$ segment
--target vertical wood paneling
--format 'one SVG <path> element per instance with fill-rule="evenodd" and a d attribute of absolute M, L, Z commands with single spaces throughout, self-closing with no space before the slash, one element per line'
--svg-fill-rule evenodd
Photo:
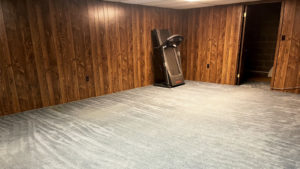
<path fill-rule="evenodd" d="M 90 37 L 91 43 L 91 45 L 92 65 L 93 63 L 92 68 L 94 81 L 95 91 L 95 95 L 100 95 L 104 93 L 102 88 L 102 91 L 101 88 L 103 85 L 100 80 L 101 72 L 98 66 L 101 62 L 99 58 L 96 56 L 100 56 L 100 54 L 99 50 L 96 49 L 101 48 L 101 46 L 97 47 L 99 44 L 98 39 L 99 41 L 97 34 L 98 36 L 98 17 L 100 16 L 93 14 L 98 13 L 98 9 L 97 2 L 96 0 L 89 0 L 91 1 L 87 1 L 88 9 L 88 14 L 89 20 L 88 18 L 89 24 L 90 34 L 95 35 Z"/>
<path fill-rule="evenodd" d="M 184 66 L 186 74 L 186 79 L 209 82 L 228 84 L 235 84 L 236 78 L 236 72 L 240 38 L 242 18 L 242 5 L 230 5 L 228 6 L 213 7 L 194 9 L 185 11 L 186 16 L 188 24 L 185 24 L 183 29 L 187 30 L 185 43 L 186 51 L 183 57 L 188 66 Z M 209 63 L 209 69 L 207 66 Z"/>
<path fill-rule="evenodd" d="M 273 89 L 277 89 L 290 92 L 300 93 L 300 60 L 300 2 L 297 0 L 285 0 L 282 5 L 283 5 L 281 32 L 278 38 L 278 47 L 277 56 L 275 57 L 274 76 L 272 80 L 272 84 L 271 85 Z M 286 40 L 281 40 L 282 35 L 286 35 Z"/>
<path fill-rule="evenodd" d="M 2 4 L 3 13 L 6 32 L 7 40 L 15 78 L 16 88 L 18 93 L 19 103 L 21 109 L 37 108 L 37 107 L 41 106 L 41 95 L 39 89 L 38 82 L 36 74 L 34 57 L 32 48 L 32 44 L 28 20 L 27 16 L 27 12 L 25 7 L 24 1 L 10 2 L 12 1 L 3 1 Z M 8 20 L 5 18 L 12 18 Z"/>
<path fill-rule="evenodd" d="M 217 29 L 212 29 L 212 37 L 211 52 L 210 65 L 209 74 L 213 74 L 217 75 L 217 70 L 218 52 L 217 54 L 218 48 L 218 42 L 220 30 L 220 21 L 221 15 L 220 17 L 220 12 L 213 12 L 212 17 L 212 27 Z M 216 76 L 209 76 L 209 82 L 217 82 L 216 78 L 218 77 Z M 220 10 L 222 9 L 218 7 L 212 10 L 216 11 L 214 10 Z"/>
<path fill-rule="evenodd" d="M 223 75 L 222 77 L 223 65 L 223 59 L 225 47 L 225 39 L 226 29 L 223 29 L 226 27 L 227 9 L 228 8 L 224 7 L 220 10 L 220 16 L 223 16 L 221 17 L 220 18 L 220 26 L 219 28 L 220 32 L 218 40 L 218 44 L 217 49 L 218 47 L 217 68 L 216 79 L 216 83 L 222 83 Z"/>
<path fill-rule="evenodd" d="M 204 48 L 205 50 L 205 46 L 206 42 L 203 41 L 205 40 L 196 40 L 202 37 L 205 39 L 205 30 L 207 30 L 203 27 L 205 27 L 205 22 L 203 19 L 203 22 L 199 23 L 200 22 L 195 22 L 195 27 L 198 28 L 196 32 L 195 32 L 196 34 L 193 39 L 193 49 Z M 191 68 L 194 71 L 191 77 L 197 80 L 201 80 L 201 79 L 203 76 L 204 75 L 199 73 L 203 71 L 201 71 L 203 67 L 201 66 L 197 66 L 203 64 L 203 59 L 202 54 L 199 49 L 199 51 L 196 51 L 194 55 L 194 62 Z M 199 15 L 200 18 L 204 16 L 202 15 L 205 14 L 205 11 L 201 10 L 202 11 L 194 10 L 194 13 L 197 15 L 193 17 L 196 17 L 196 19 Z M 193 67 L 196 67 L 196 69 L 193 69 Z M 194 21 L 194 18 L 193 19 Z"/>
<path fill-rule="evenodd" d="M 231 5 L 178 11 L 176 10 L 112 3 L 95 0 L 68 0 L 64 1 L 56 0 L 27 0 L 23 1 L 11 0 L 0 0 L 0 55 L 1 59 L 0 66 L 0 115 L 13 113 L 41 107 L 64 103 L 75 100 L 96 96 L 147 85 L 153 83 L 152 51 L 151 32 L 153 28 L 165 28 L 170 29 L 172 33 L 184 34 L 185 40 L 181 47 L 183 73 L 187 79 L 227 84 L 235 84 L 237 60 L 239 47 L 242 9 L 242 5 Z M 287 36 L 287 41 L 280 41 L 276 65 L 275 76 L 272 83 L 275 88 L 300 86 L 299 50 L 300 30 L 299 20 L 300 14 L 300 3 L 296 0 L 285 0 L 282 33 Z M 85 81 L 88 75 L 90 81 Z M 292 91 L 299 92 L 299 88 Z"/>
<path fill-rule="evenodd" d="M 151 29 L 156 28 L 166 28 L 175 33 L 181 33 L 181 12 L 175 10 L 105 2 L 97 0 L 26 0 L 22 1 L 16 0 L 0 0 L 0 55 L 1 59 L 0 66 L 0 115 L 8 114 L 72 101 L 152 84 L 153 80 Z M 90 81 L 85 81 L 88 75 Z"/>
<path fill-rule="evenodd" d="M 124 18 L 120 19 L 120 28 L 119 32 L 120 38 L 120 58 L 119 56 L 120 67 L 119 72 L 121 72 L 121 82 L 123 82 L 119 85 L 121 85 L 121 89 L 119 90 L 123 90 L 130 89 L 129 85 L 128 68 L 128 54 L 127 45 L 129 41 L 127 39 L 127 24 L 126 26 L 128 14 L 126 12 L 126 8 L 124 8 L 118 7 L 119 15 L 123 15 L 123 17 Z"/>
<path fill-rule="evenodd" d="M 20 111 L 19 98 L 18 94 L 17 93 L 16 85 L 13 70 L 13 66 L 11 60 L 10 54 L 5 27 L 5 26 L 2 7 L 2 1 L 0 1 L 0 54 L 0 59 L 1 57 L 0 66 L 0 115 L 4 115 L 10 112 L 10 111 L 15 112 L 16 112 Z"/>
<path fill-rule="evenodd" d="M 110 88 L 111 83 L 110 82 L 109 65 L 110 61 L 109 60 L 109 45 L 108 35 L 106 34 L 107 26 L 107 18 L 104 16 L 108 15 L 106 13 L 106 9 L 104 5 L 95 4 L 97 7 L 98 5 L 98 12 L 95 14 L 94 15 L 98 16 L 98 19 L 99 23 L 96 28 L 97 32 L 97 42 L 101 43 L 99 44 L 97 44 L 97 50 L 100 51 L 97 56 L 100 61 L 100 63 L 98 66 L 102 74 L 100 74 L 100 80 L 103 79 L 103 86 L 102 85 L 101 89 L 103 88 L 103 94 L 111 93 L 110 92 Z"/>
<path fill-rule="evenodd" d="M 189 39 L 187 39 L 188 35 L 188 27 L 186 26 L 182 26 L 181 29 L 182 29 L 181 31 L 183 36 L 185 40 L 184 39 L 184 43 L 181 44 L 181 52 L 182 68 L 184 77 L 187 78 L 187 72 L 188 58 L 187 47 Z M 186 11 L 181 11 L 180 13 L 181 17 L 180 18 L 182 22 L 181 24 L 183 25 L 187 25 L 189 21 L 188 16 L 187 18 L 188 14 Z"/>

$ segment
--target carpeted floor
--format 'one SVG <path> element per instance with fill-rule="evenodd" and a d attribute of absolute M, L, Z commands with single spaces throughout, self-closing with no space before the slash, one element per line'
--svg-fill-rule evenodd
<path fill-rule="evenodd" d="M 239 86 L 222 85 L 188 81 L 186 85 L 171 89 L 149 86 L 95 98 L 88 99 L 57 106 L 25 112 L 0 118 L 0 168 L 7 169 L 117 169 L 175 169 L 218 168 L 237 168 L 241 169 L 254 168 L 300 168 L 300 95 L 271 91 L 262 82 Z"/>

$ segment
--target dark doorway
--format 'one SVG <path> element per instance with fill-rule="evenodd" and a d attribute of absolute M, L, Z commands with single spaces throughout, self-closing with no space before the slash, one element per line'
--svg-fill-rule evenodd
<path fill-rule="evenodd" d="M 281 3 L 267 3 L 265 4 L 260 4 L 248 5 L 245 7 L 243 35 L 242 39 L 240 60 L 240 64 L 238 72 L 238 84 L 249 82 L 261 81 L 270 83 L 272 75 L 272 69 L 274 62 L 276 47 L 278 31 L 280 19 L 281 7 Z"/>

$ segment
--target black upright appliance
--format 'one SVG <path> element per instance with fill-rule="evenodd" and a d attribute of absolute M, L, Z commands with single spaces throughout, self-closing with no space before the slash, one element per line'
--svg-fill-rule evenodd
<path fill-rule="evenodd" d="M 154 69 L 155 83 L 154 85 L 168 87 L 173 87 L 184 84 L 184 79 L 181 66 L 181 61 L 180 52 L 178 48 L 178 47 L 183 40 L 183 36 L 179 35 L 176 34 L 171 36 L 169 31 L 165 29 L 160 30 L 155 28 L 152 32 L 153 49 L 154 53 L 153 58 Z"/>

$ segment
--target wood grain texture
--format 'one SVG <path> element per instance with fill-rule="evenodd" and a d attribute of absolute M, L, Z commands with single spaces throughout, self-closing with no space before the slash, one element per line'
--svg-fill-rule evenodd
<path fill-rule="evenodd" d="M 27 110 L 59 104 L 82 99 L 153 84 L 153 76 L 151 30 L 155 28 L 161 29 L 163 28 L 170 29 L 172 33 L 184 34 L 185 40 L 181 46 L 182 62 L 183 71 L 186 79 L 225 84 L 235 84 L 242 18 L 242 5 L 232 5 L 185 10 L 176 10 L 106 2 L 98 0 L 23 0 L 0 0 L 0 116 Z M 300 30 L 299 18 L 300 14 L 300 3 L 296 0 L 286 0 L 283 9 L 284 16 L 281 27 L 282 34 L 287 36 L 287 41 L 280 41 L 275 62 L 276 67 L 272 85 L 278 88 L 300 86 L 299 50 Z M 291 91 L 300 93 L 299 89 Z M 90 81 L 85 81 L 87 76 Z"/>
<path fill-rule="evenodd" d="M 186 10 L 183 19 L 187 19 L 187 24 L 184 24 L 183 30 L 187 31 L 185 34 L 187 40 L 183 46 L 186 48 L 183 53 L 184 56 L 183 67 L 186 79 L 191 80 L 228 84 L 236 84 L 236 76 L 238 55 L 240 38 L 242 19 L 242 5 L 227 5 L 229 6 L 224 6 L 203 8 Z"/>
<path fill-rule="evenodd" d="M 4 115 L 27 110 L 64 103 L 76 100 L 102 95 L 133 88 L 153 84 L 151 30 L 155 28 L 165 28 L 177 33 L 182 32 L 180 11 L 175 10 L 105 2 L 97 0 L 24 0 L 0 0 L 0 55 L 1 59 L 0 66 L 0 115 Z M 89 81 L 85 81 L 88 75 Z"/>
<path fill-rule="evenodd" d="M 274 67 L 275 67 L 274 72 L 274 76 L 272 80 L 272 88 L 295 93 L 300 93 L 300 88 L 299 90 L 300 84 L 300 0 L 283 0 L 282 15 L 282 23 L 280 32 L 278 38 L 278 50 L 276 53 Z M 282 34 L 286 36 L 286 40 L 282 40 L 281 38 Z"/>

